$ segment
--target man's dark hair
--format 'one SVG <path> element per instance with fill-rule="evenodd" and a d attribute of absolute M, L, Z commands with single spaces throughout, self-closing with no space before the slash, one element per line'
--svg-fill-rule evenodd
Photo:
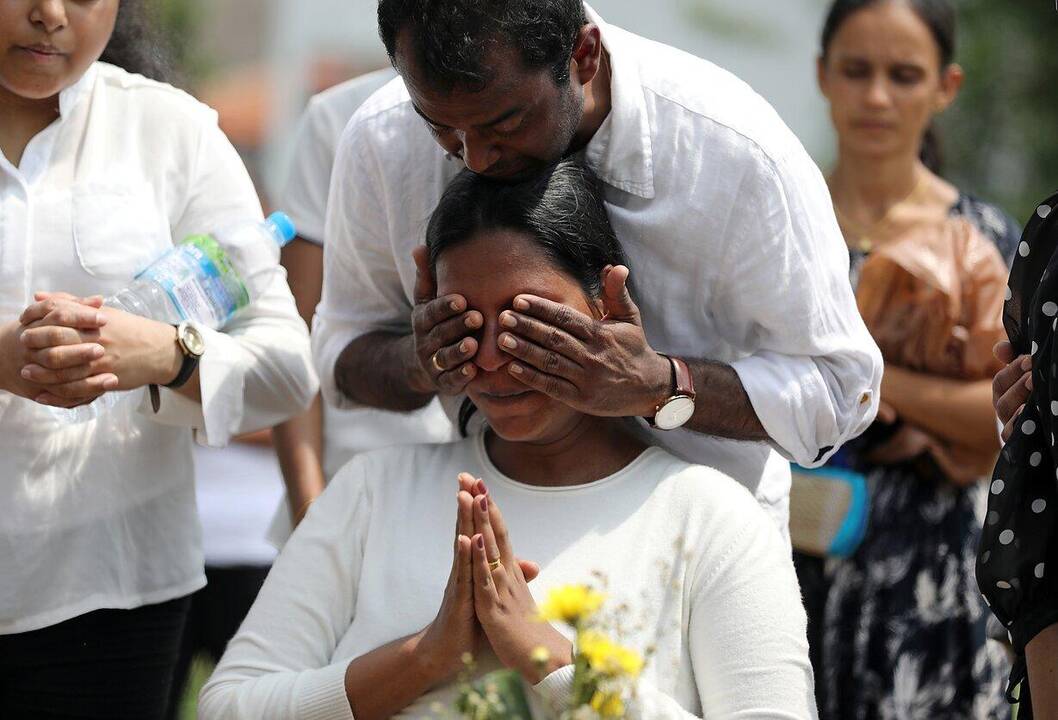
<path fill-rule="evenodd" d="M 579 283 L 587 296 L 594 299 L 602 295 L 602 271 L 608 265 L 629 265 L 604 209 L 602 184 L 589 168 L 577 159 L 567 158 L 528 180 L 515 184 L 504 183 L 464 170 L 448 186 L 430 220 L 425 235 L 432 269 L 443 251 L 470 239 L 482 231 L 503 229 L 521 232 L 533 241 L 557 267 Z M 459 424 L 461 432 L 466 435 L 467 424 L 475 408 L 468 399 L 460 410 Z M 496 247 L 495 252 L 503 252 L 503 247 Z"/>
<path fill-rule="evenodd" d="M 427 81 L 443 89 L 481 89 L 492 78 L 493 70 L 487 66 L 487 52 L 498 45 L 518 50 L 526 70 L 549 68 L 556 84 L 561 85 L 569 81 L 569 64 L 579 31 L 588 22 L 582 0 L 380 0 L 378 7 L 379 33 L 391 60 L 395 62 L 397 36 L 404 31 L 409 30 L 416 65 Z"/>
<path fill-rule="evenodd" d="M 954 61 L 956 46 L 956 16 L 954 7 L 949 0 L 909 0 L 908 4 L 929 29 L 938 48 L 941 68 L 945 68 Z M 876 5 L 885 0 L 833 0 L 825 19 L 821 40 L 821 57 L 826 60 L 833 39 L 846 20 L 859 11 Z M 925 166 L 933 172 L 939 174 L 943 167 L 943 155 L 939 135 L 931 123 L 923 139 L 920 157 Z"/>

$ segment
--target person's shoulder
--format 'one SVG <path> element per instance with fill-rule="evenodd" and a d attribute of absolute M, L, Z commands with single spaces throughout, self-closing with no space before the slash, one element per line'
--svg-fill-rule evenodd
<path fill-rule="evenodd" d="M 681 511 L 721 519 L 732 514 L 739 517 L 743 516 L 766 518 L 762 508 L 747 488 L 728 475 L 715 468 L 686 461 L 664 449 L 656 447 L 649 450 L 651 471 L 658 476 L 657 491 Z"/>
<path fill-rule="evenodd" d="M 355 113 L 361 107 L 377 92 L 396 78 L 396 72 L 390 68 L 384 68 L 345 81 L 320 92 L 310 98 L 306 110 L 306 115 L 311 123 L 333 130 L 336 134 L 340 132 Z"/>
<path fill-rule="evenodd" d="M 611 26 L 610 31 L 615 37 L 615 52 L 628 52 L 636 66 L 648 108 L 660 120 L 660 115 L 677 116 L 682 124 L 693 123 L 698 139 L 703 134 L 714 143 L 713 152 L 729 149 L 732 155 L 748 157 L 763 156 L 778 162 L 794 151 L 802 151 L 801 144 L 770 103 L 738 76 L 710 61 L 671 46 Z"/>
<path fill-rule="evenodd" d="M 984 201 L 971 194 L 959 191 L 958 199 L 950 211 L 953 216 L 964 218 L 980 232 L 994 243 L 1008 264 L 1012 260 L 1022 233 L 1020 225 L 1007 213 L 997 205 Z"/>
<path fill-rule="evenodd" d="M 367 153 L 384 160 L 385 168 L 403 174 L 409 167 L 420 171 L 425 158 L 441 156 L 442 152 L 427 129 L 425 123 L 415 110 L 403 81 L 398 75 L 388 82 L 370 96 L 354 113 L 342 131 L 336 163 L 341 162 L 349 156 L 363 156 Z"/>
<path fill-rule="evenodd" d="M 191 122 L 216 124 L 217 112 L 185 91 L 166 83 L 154 80 L 99 61 L 96 65 L 98 75 L 97 82 L 103 84 L 108 94 L 125 100 L 124 112 L 131 110 L 148 117 L 151 122 L 169 125 Z"/>

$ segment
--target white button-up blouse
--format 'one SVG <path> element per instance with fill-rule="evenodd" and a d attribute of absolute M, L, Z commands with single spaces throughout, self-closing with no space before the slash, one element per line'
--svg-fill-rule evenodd
<path fill-rule="evenodd" d="M 200 442 L 222 446 L 234 434 L 279 423 L 309 403 L 317 388 L 307 334 L 285 282 L 278 281 L 221 332 L 205 330 L 206 352 L 200 364 L 201 405 L 163 389 L 161 412 L 154 416 L 145 402 L 123 402 L 90 423 L 64 426 L 43 406 L 0 391 L 0 635 L 34 630 L 101 608 L 129 608 L 183 596 L 204 585 L 200 530 L 195 508 L 191 446 L 193 428 Z M 216 113 L 181 91 L 97 62 L 77 83 L 60 93 L 60 117 L 30 142 L 17 169 L 0 154 L 0 324 L 15 320 L 39 290 L 108 295 L 125 286 L 139 270 L 182 238 L 232 221 L 261 219 L 261 208 L 249 177 L 236 152 L 217 126 Z"/>

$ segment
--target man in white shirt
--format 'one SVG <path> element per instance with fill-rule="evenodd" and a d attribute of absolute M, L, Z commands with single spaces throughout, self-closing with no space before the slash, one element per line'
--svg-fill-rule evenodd
<path fill-rule="evenodd" d="M 848 279 L 848 260 L 823 178 L 803 148 L 769 105 L 737 78 L 705 61 L 607 25 L 579 0 L 500 0 L 483 7 L 471 0 L 431 3 L 420 0 L 380 0 L 380 31 L 400 77 L 375 94 L 352 119 L 338 148 L 327 215 L 324 288 L 315 326 L 314 351 L 326 399 L 341 406 L 355 403 L 400 410 L 418 408 L 438 394 L 450 402 L 476 372 L 473 361 L 482 317 L 458 295 L 435 299 L 424 257 L 411 255 L 446 184 L 462 167 L 500 179 L 522 177 L 572 152 L 582 152 L 604 183 L 608 213 L 630 262 L 637 307 L 624 292 L 625 271 L 611 272 L 607 282 L 608 319 L 603 323 L 559 311 L 545 298 L 519 296 L 505 315 L 511 376 L 590 414 L 657 418 L 654 440 L 692 461 L 718 467 L 749 487 L 785 533 L 790 479 L 787 459 L 816 466 L 870 423 L 875 413 L 883 363 L 858 314 Z"/>

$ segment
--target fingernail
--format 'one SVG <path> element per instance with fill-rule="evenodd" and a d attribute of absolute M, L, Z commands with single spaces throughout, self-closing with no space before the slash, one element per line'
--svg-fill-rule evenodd
<path fill-rule="evenodd" d="M 480 507 L 482 511 L 487 511 L 488 508 L 487 499 L 486 497 L 482 497 L 479 502 Z"/>
<path fill-rule="evenodd" d="M 504 313 L 500 319 L 501 325 L 508 328 L 516 328 L 517 322 L 513 315 L 508 313 Z"/>
<path fill-rule="evenodd" d="M 28 380 L 30 379 L 31 375 L 30 371 L 26 368 L 23 368 L 20 373 L 20 375 L 23 379 Z"/>
<path fill-rule="evenodd" d="M 101 357 L 106 353 L 103 347 L 99 345 L 95 345 L 92 350 L 92 353 L 95 358 Z"/>
<path fill-rule="evenodd" d="M 484 543 L 483 536 L 479 535 L 478 537 L 477 535 L 477 543 L 476 543 L 479 550 L 483 550 L 484 548 Z"/>
<path fill-rule="evenodd" d="M 462 305 L 461 301 L 457 300 L 450 301 L 450 308 L 454 311 L 458 311 L 462 310 Z"/>
<path fill-rule="evenodd" d="M 106 319 L 105 315 L 101 313 L 97 313 L 95 322 L 99 325 L 103 325 L 106 323 Z"/>
<path fill-rule="evenodd" d="M 479 327 L 480 321 L 479 317 L 475 314 L 468 314 L 465 318 L 464 322 L 466 327 L 470 329 L 475 329 Z"/>
<path fill-rule="evenodd" d="M 1032 365 L 1032 360 L 1030 356 L 1025 356 L 1021 364 L 1023 370 L 1026 371 L 1030 370 Z"/>
<path fill-rule="evenodd" d="M 512 349 L 517 348 L 518 344 L 514 337 L 510 335 L 504 335 L 501 339 L 501 345 L 507 348 Z"/>
<path fill-rule="evenodd" d="M 514 308 L 518 310 L 525 310 L 529 309 L 529 302 L 523 298 L 516 298 L 512 303 Z"/>
<path fill-rule="evenodd" d="M 469 343 L 466 339 L 460 343 L 459 348 L 458 348 L 460 352 L 464 354 L 468 352 L 469 347 Z"/>
<path fill-rule="evenodd" d="M 471 369 L 469 365 L 464 365 L 461 369 L 460 371 L 463 376 L 468 377 L 469 377 L 471 373 Z"/>
<path fill-rule="evenodd" d="M 483 495 L 487 493 L 487 488 L 483 481 L 479 479 L 476 486 L 478 493 Z"/>
<path fill-rule="evenodd" d="M 512 374 L 519 375 L 523 373 L 523 369 L 519 364 L 512 363 L 509 367 Z"/>

